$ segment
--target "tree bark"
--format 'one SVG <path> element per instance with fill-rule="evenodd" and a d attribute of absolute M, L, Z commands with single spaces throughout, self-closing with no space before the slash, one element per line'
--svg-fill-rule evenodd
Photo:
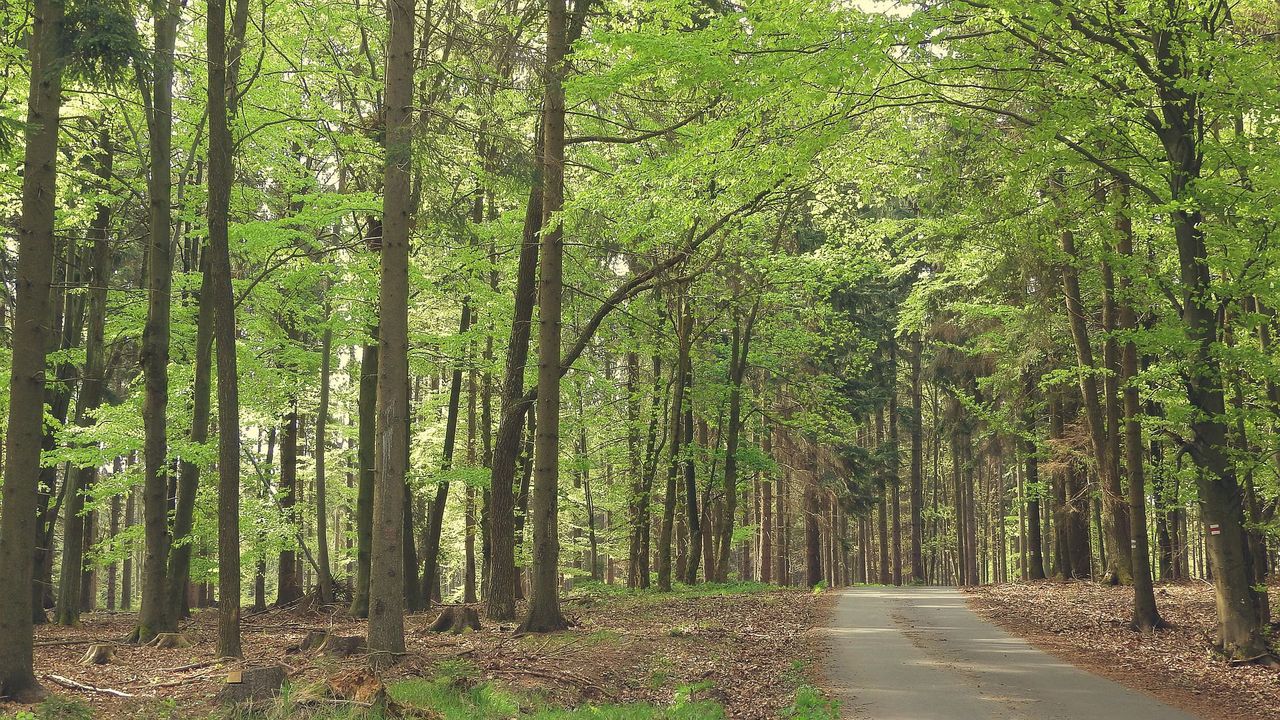
<path fill-rule="evenodd" d="M 300 521 L 296 512 L 298 490 L 297 465 L 299 421 L 295 405 L 283 418 L 283 429 L 280 446 L 280 469 L 276 498 L 282 517 L 282 522 L 293 530 Z M 298 565 L 298 548 L 287 545 L 279 551 L 277 572 L 278 578 L 276 606 L 283 606 L 300 599 L 303 593 Z"/>
<path fill-rule="evenodd" d="M 565 0 L 548 0 L 548 15 L 544 104 L 543 207 L 543 228 L 540 252 L 537 414 L 539 418 L 535 439 L 535 464 L 531 510 L 533 542 L 531 590 L 528 614 L 520 629 L 525 632 L 548 632 L 562 629 L 567 626 L 560 609 L 559 596 L 558 482 L 560 438 L 560 363 L 562 300 L 563 224 L 559 214 L 563 205 L 565 145 L 565 97 L 563 83 L 566 72 L 565 58 L 567 51 L 567 16 Z"/>
<path fill-rule="evenodd" d="M 104 336 L 107 290 L 113 268 L 109 241 L 111 213 L 110 206 L 100 201 L 89 233 L 93 241 L 88 293 L 87 332 L 85 343 L 85 361 L 76 414 L 77 424 L 86 428 L 93 423 L 92 413 L 100 406 L 105 375 Z M 64 520 L 64 549 L 55 622 L 66 625 L 78 624 L 82 603 L 82 585 L 85 547 L 92 544 L 92 532 L 86 533 L 86 519 L 83 514 L 85 496 L 96 480 L 98 473 L 97 462 L 78 469 L 74 481 L 68 472 Z M 96 175 L 105 186 L 111 179 L 114 151 L 112 137 L 104 128 L 99 134 Z"/>
<path fill-rule="evenodd" d="M 240 506 L 240 428 L 236 342 L 235 303 L 232 290 L 228 226 L 231 190 L 234 180 L 233 160 L 234 146 L 229 122 L 237 110 L 239 98 L 238 79 L 248 13 L 248 0 L 234 0 L 229 43 L 226 35 L 226 0 L 210 0 L 207 16 L 208 88 L 210 123 L 209 154 L 209 242 L 206 268 L 209 298 L 213 307 L 218 385 L 218 598 L 219 618 L 216 654 L 220 657 L 242 657 L 239 627 L 241 608 Z"/>
<path fill-rule="evenodd" d="M 1133 297 L 1124 297 L 1118 307 L 1117 328 L 1128 334 L 1121 353 L 1119 382 L 1123 384 L 1123 407 L 1124 413 L 1126 464 L 1129 484 L 1128 497 L 1131 526 L 1131 566 L 1133 575 L 1134 593 L 1132 627 L 1144 633 L 1151 632 L 1163 624 L 1157 610 L 1150 565 L 1146 513 L 1146 493 L 1143 444 L 1140 417 L 1140 403 L 1137 385 L 1138 363 L 1138 351 L 1132 335 L 1137 328 Z M 1117 251 L 1122 257 L 1133 258 L 1133 234 L 1131 221 L 1128 215 L 1127 189 L 1122 185 L 1119 194 L 1120 206 L 1117 211 L 1116 226 L 1118 236 Z M 1132 293 L 1132 281 L 1125 275 L 1120 282 L 1120 292 Z"/>
<path fill-rule="evenodd" d="M 387 667 L 404 651 L 404 513 L 407 450 L 408 386 L 408 248 L 412 222 L 410 177 L 413 164 L 412 134 L 415 19 L 415 0 L 390 0 L 385 87 L 385 114 L 386 150 L 380 268 L 379 314 L 380 318 L 375 471 L 371 557 L 368 642 L 373 668 Z"/>
<path fill-rule="evenodd" d="M 1097 369 L 1088 333 L 1085 312 L 1081 298 L 1078 269 L 1079 256 L 1075 244 L 1075 234 L 1069 229 L 1063 228 L 1060 232 L 1061 249 L 1068 258 L 1062 267 L 1062 280 L 1066 309 L 1079 367 L 1079 382 L 1094 458 L 1101 482 L 1107 540 L 1113 548 L 1126 546 L 1129 541 L 1128 513 L 1125 509 L 1120 479 L 1112 460 L 1114 454 L 1110 450 L 1105 413 L 1095 373 Z M 1125 584 L 1133 582 L 1128 553 L 1112 552 L 1108 570 L 1111 582 Z"/>
<path fill-rule="evenodd" d="M 332 330 L 327 325 L 322 333 L 319 406 L 317 411 L 315 445 L 315 489 L 317 552 L 317 576 L 320 602 L 325 605 L 334 601 L 333 579 L 331 574 L 329 553 L 326 478 L 327 425 L 329 412 L 332 339 Z M 323 301 L 327 320 L 330 313 L 328 299 Z M 327 293 L 327 285 L 322 291 Z"/>
<path fill-rule="evenodd" d="M 154 19 L 155 50 L 152 71 L 151 103 L 148 112 L 150 170 L 148 184 L 150 211 L 148 258 L 148 311 L 143 333 L 141 359 L 144 377 L 144 470 L 143 501 L 145 549 L 143 559 L 142 592 L 138 623 L 132 637 L 135 642 L 149 642 L 158 632 L 176 632 L 176 621 L 167 605 L 167 565 L 171 541 L 168 522 L 167 447 L 166 443 L 172 259 L 170 231 L 172 223 L 171 159 L 172 103 L 174 71 L 174 53 L 181 3 L 177 0 L 167 0 L 158 5 Z"/>
<path fill-rule="evenodd" d="M 727 582 L 737 494 L 737 456 L 741 426 L 742 384 L 746 372 L 753 329 L 759 306 L 758 297 L 744 321 L 735 324 L 733 329 L 729 376 L 730 388 L 728 424 L 726 435 L 724 493 L 725 497 L 724 518 L 720 531 L 718 557 L 719 562 L 714 574 L 714 579 L 719 582 Z"/>
<path fill-rule="evenodd" d="M 691 329 L 686 323 L 687 316 L 680 305 L 688 301 L 682 296 L 677 297 L 675 316 L 678 347 L 670 422 L 670 449 L 664 498 L 663 515 L 659 533 L 657 569 L 659 591 L 668 592 L 672 590 L 672 573 L 673 529 L 678 498 L 677 483 L 685 434 L 684 425 L 685 384 L 689 376 L 687 369 L 690 362 Z"/>
<path fill-rule="evenodd" d="M 0 576 L 6 577 L 7 589 L 0 593 L 0 694 L 22 701 L 36 701 L 45 695 L 33 672 L 33 559 L 35 552 L 37 499 L 43 429 L 46 359 L 51 282 L 54 270 L 54 234 L 58 139 L 62 86 L 62 65 L 59 53 L 64 7 L 60 0 L 36 0 L 30 42 L 31 69 L 25 130 L 22 205 L 18 239 L 8 416 L 5 450 L 3 502 L 0 506 Z"/>
<path fill-rule="evenodd" d="M 437 484 L 435 497 L 431 505 L 423 554 L 422 599 L 429 606 L 435 592 L 439 565 L 440 540 L 449 489 L 449 481 L 443 480 Z M 464 357 L 454 365 L 451 377 L 447 410 L 441 470 L 446 473 L 452 469 L 456 442 L 457 426 L 460 412 Z M 469 298 L 463 298 L 458 335 L 463 336 L 469 331 L 471 322 L 471 303 Z"/>
<path fill-rule="evenodd" d="M 375 431 L 377 411 L 378 355 L 378 332 L 376 327 L 372 334 L 374 342 L 363 346 L 358 387 L 358 428 L 357 451 L 358 483 L 356 507 L 356 569 L 353 581 L 353 596 L 350 612 L 352 616 L 363 618 L 368 616 L 375 471 Z M 380 224 L 377 235 L 381 236 Z"/>

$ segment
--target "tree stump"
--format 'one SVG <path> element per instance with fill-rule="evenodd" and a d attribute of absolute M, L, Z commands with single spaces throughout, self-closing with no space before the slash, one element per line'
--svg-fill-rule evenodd
<path fill-rule="evenodd" d="M 190 639 L 179 633 L 159 633 L 152 641 L 149 645 L 159 649 L 177 649 L 188 648 L 194 644 Z"/>
<path fill-rule="evenodd" d="M 297 650 L 303 653 L 309 653 L 318 649 L 324 642 L 329 637 L 329 633 L 325 631 L 310 631 L 305 637 L 298 647 Z"/>
<path fill-rule="evenodd" d="M 460 634 L 467 631 L 481 629 L 478 613 L 475 608 L 464 606 L 446 607 L 428 629 L 433 632 L 450 632 L 454 634 Z"/>
<path fill-rule="evenodd" d="M 80 661 L 79 665 L 102 665 L 109 664 L 113 658 L 114 652 L 116 646 L 111 643 L 95 643 L 90 646 L 84 656 Z"/>
<path fill-rule="evenodd" d="M 365 668 L 357 668 L 350 671 L 328 678 L 326 683 L 329 696 L 334 699 L 354 701 L 360 703 L 378 704 L 385 703 L 387 699 L 385 685 L 371 671 Z"/>
<path fill-rule="evenodd" d="M 249 668 L 239 671 L 232 671 L 229 675 L 226 683 L 214 698 L 220 704 L 237 704 L 267 700 L 277 696 L 287 677 L 285 667 L 278 665 L 255 668 Z"/>
<path fill-rule="evenodd" d="M 341 636 L 329 634 L 317 648 L 323 655 L 334 657 L 344 657 L 364 653 L 367 648 L 365 638 L 358 636 Z"/>

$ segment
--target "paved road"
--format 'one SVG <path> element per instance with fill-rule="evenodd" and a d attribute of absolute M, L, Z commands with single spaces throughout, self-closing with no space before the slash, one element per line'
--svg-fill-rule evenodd
<path fill-rule="evenodd" d="M 1010 720 L 1019 719 L 1088 720 L 1110 718 L 1121 720 L 1194 720 L 1194 716 L 1172 708 L 1148 696 L 1082 670 L 1038 650 L 981 619 L 966 607 L 964 596 L 953 590 L 937 588 L 857 588 L 841 592 L 830 633 L 832 654 L 826 668 L 827 682 L 840 700 L 844 717 L 878 720 Z"/>

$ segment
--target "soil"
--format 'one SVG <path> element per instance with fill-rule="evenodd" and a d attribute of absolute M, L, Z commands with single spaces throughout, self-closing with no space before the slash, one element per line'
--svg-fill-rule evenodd
<path fill-rule="evenodd" d="M 681 687 L 694 686 L 696 698 L 717 700 L 726 707 L 728 717 L 755 720 L 778 717 L 799 685 L 811 683 L 821 644 L 815 630 L 830 605 L 826 598 L 802 591 L 782 589 L 770 592 L 700 596 L 607 593 L 569 597 L 562 606 L 575 627 L 552 635 L 514 636 L 515 623 L 498 625 L 484 619 L 481 631 L 455 634 L 428 631 L 440 608 L 406 618 L 406 656 L 383 677 L 388 683 L 404 677 L 434 676 L 441 661 L 461 661 L 475 667 L 478 680 L 538 695 L 558 706 L 639 702 L 669 703 Z M 343 658 L 299 649 L 309 632 L 324 631 L 343 636 L 363 636 L 366 623 L 347 617 L 340 608 L 329 612 L 279 608 L 245 618 L 242 625 L 244 661 L 225 663 L 214 658 L 217 610 L 198 611 L 179 628 L 191 647 L 167 649 L 119 644 L 109 665 L 79 665 L 91 643 L 116 642 L 127 636 L 136 617 L 130 613 L 86 612 L 79 627 L 41 626 L 36 630 L 35 669 L 47 689 L 91 704 L 96 718 L 142 718 L 156 713 L 158 708 L 175 708 L 177 717 L 206 717 L 217 708 L 212 698 L 233 670 L 283 664 L 293 684 L 318 683 L 366 662 L 361 654 Z M 130 697 L 58 686 L 52 674 L 94 688 L 127 693 Z M 0 717 L 21 708 L 0 702 Z"/>

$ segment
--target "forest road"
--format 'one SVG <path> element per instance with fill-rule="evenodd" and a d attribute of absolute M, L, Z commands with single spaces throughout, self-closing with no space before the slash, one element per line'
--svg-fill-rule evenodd
<path fill-rule="evenodd" d="M 964 594 L 945 588 L 867 587 L 841 591 L 828 633 L 831 651 L 824 669 L 827 688 L 841 703 L 842 717 L 881 720 L 1098 719 L 1137 720 L 1195 720 L 1193 716 L 1146 695 L 1087 672 L 1039 650 L 977 616 L 967 607 Z"/>

